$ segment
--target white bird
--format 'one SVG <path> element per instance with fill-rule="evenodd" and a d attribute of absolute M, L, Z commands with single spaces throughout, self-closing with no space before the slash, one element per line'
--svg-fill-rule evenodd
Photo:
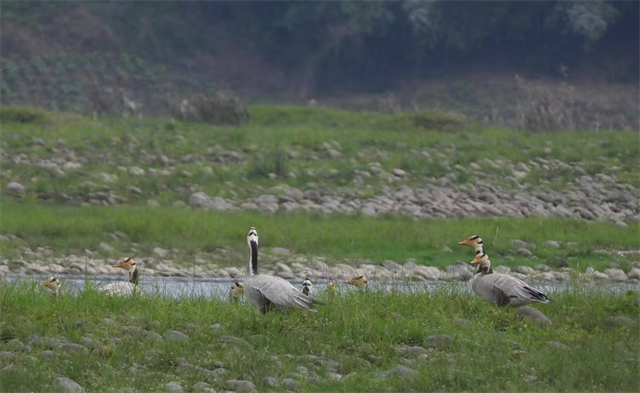
<path fill-rule="evenodd" d="M 54 276 L 53 276 L 48 279 L 40 284 L 42 286 L 46 287 L 50 292 L 52 296 L 57 297 L 59 294 L 61 286 L 59 279 Z"/>
<path fill-rule="evenodd" d="M 238 282 L 234 282 L 234 283 L 231 288 L 230 295 L 231 300 L 237 302 L 244 293 L 244 287 L 242 283 Z"/>
<path fill-rule="evenodd" d="M 368 282 L 365 276 L 361 275 L 353 278 L 345 282 L 347 284 L 353 285 L 362 290 L 366 289 Z"/>
<path fill-rule="evenodd" d="M 314 304 L 323 304 L 315 301 L 302 293 L 289 282 L 279 277 L 263 275 L 258 274 L 258 237 L 257 230 L 252 226 L 248 233 L 247 240 L 250 251 L 250 257 L 248 266 L 245 272 L 244 289 L 245 287 L 245 295 L 250 304 L 259 309 L 263 314 L 274 308 L 278 308 L 297 307 L 302 309 L 306 309 L 316 312 Z"/>
<path fill-rule="evenodd" d="M 476 255 L 471 264 L 478 264 L 479 268 L 479 272 L 476 276 L 471 285 L 474 292 L 485 300 L 498 306 L 508 306 L 515 307 L 533 302 L 548 303 L 550 300 L 545 294 L 535 289 L 530 287 L 523 281 L 507 274 L 494 273 L 486 253 Z"/>
<path fill-rule="evenodd" d="M 313 284 L 309 278 L 308 277 L 303 281 L 302 286 L 302 293 L 307 296 L 311 297 L 312 295 L 312 290 Z"/>
<path fill-rule="evenodd" d="M 125 257 L 115 264 L 114 267 L 123 269 L 127 271 L 129 275 L 129 282 L 117 282 L 109 284 L 99 289 L 98 292 L 110 295 L 130 295 L 140 290 L 138 286 L 139 271 L 138 267 L 133 259 L 128 257 Z"/>

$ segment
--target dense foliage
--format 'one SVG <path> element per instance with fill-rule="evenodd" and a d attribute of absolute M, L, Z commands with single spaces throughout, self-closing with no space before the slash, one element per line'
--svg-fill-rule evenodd
<path fill-rule="evenodd" d="M 89 22 L 56 35 L 76 34 L 79 46 L 93 50 L 126 48 L 131 51 L 147 51 L 151 55 L 168 58 L 221 51 L 220 35 L 212 33 L 222 31 L 233 36 L 233 42 L 257 49 L 267 59 L 285 70 L 301 72 L 305 82 L 312 87 L 351 84 L 356 88 L 366 84 L 370 90 L 381 89 L 390 81 L 389 75 L 432 75 L 462 64 L 515 65 L 549 73 L 562 73 L 561 68 L 577 65 L 587 56 L 617 47 L 634 48 L 628 55 L 631 61 L 618 68 L 615 78 L 624 79 L 637 77 L 638 3 L 605 1 L 571 2 L 566 1 L 494 2 L 464 2 L 407 0 L 383 2 L 295 2 L 273 1 L 235 2 L 134 2 L 89 4 L 85 3 L 13 2 L 3 5 L 4 21 L 27 21 L 34 25 L 45 24 L 60 15 L 90 14 L 98 20 L 108 19 L 108 27 L 91 31 Z M 7 54 L 16 49 L 9 42 Z M 379 85 L 370 85 L 373 79 Z"/>

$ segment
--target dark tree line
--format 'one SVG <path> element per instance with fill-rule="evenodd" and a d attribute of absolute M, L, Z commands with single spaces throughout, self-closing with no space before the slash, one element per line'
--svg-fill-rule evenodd
<path fill-rule="evenodd" d="M 385 2 L 365 1 L 328 2 L 322 1 L 139 2 L 87 3 L 49 3 L 15 2 L 3 4 L 4 12 L 16 17 L 32 14 L 36 9 L 51 8 L 40 17 L 51 17 L 57 12 L 67 12 L 74 7 L 91 7 L 96 14 L 109 20 L 116 30 L 126 32 L 127 40 L 118 44 L 159 57 L 189 56 L 218 50 L 219 43 L 213 31 L 223 29 L 232 32 L 238 43 L 248 43 L 268 61 L 288 72 L 303 76 L 317 86 L 337 86 L 376 89 L 397 77 L 435 75 L 473 64 L 494 67 L 519 67 L 553 75 L 561 67 L 575 68 L 587 59 L 607 57 L 613 47 L 629 59 L 615 77 L 623 81 L 637 78 L 639 2 L 589 1 L 485 1 L 407 0 Z"/>

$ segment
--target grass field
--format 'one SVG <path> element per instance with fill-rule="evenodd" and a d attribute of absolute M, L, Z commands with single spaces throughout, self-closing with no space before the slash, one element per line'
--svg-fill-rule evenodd
<path fill-rule="evenodd" d="M 283 387 L 266 385 L 265 376 L 279 380 L 290 377 L 301 382 L 301 390 L 314 392 L 343 391 L 638 391 L 638 325 L 612 326 L 605 318 L 612 316 L 625 316 L 637 320 L 639 310 L 634 293 L 613 295 L 576 286 L 564 293 L 555 295 L 555 302 L 539 307 L 555 324 L 549 328 L 539 328 L 530 321 L 520 320 L 513 309 L 498 309 L 476 297 L 455 290 L 456 286 L 444 287 L 434 293 L 354 292 L 331 298 L 319 294 L 326 303 L 317 314 L 298 311 L 260 315 L 244 303 L 236 304 L 193 298 L 178 300 L 162 298 L 107 298 L 90 289 L 78 295 L 53 298 L 42 294 L 33 282 L 20 286 L 0 285 L 0 341 L 1 365 L 0 391 L 51 391 L 56 389 L 53 382 L 59 375 L 71 378 L 89 391 L 163 391 L 167 382 L 178 381 L 186 391 L 197 391 L 195 384 L 205 381 L 218 391 L 225 390 L 229 379 L 251 380 L 260 391 L 285 391 Z M 428 336 L 446 334 L 452 338 L 452 345 L 426 349 L 427 357 L 405 359 L 396 349 L 401 345 L 429 347 L 424 342 Z M 168 330 L 177 330 L 189 336 L 189 340 L 177 342 L 158 338 Z M 398 365 L 404 365 L 415 371 L 406 376 L 374 374 L 388 372 Z M 233 336 L 246 340 L 249 345 L 221 344 L 221 336 Z M 210 370 L 221 367 L 226 370 L 219 375 L 184 365 L 183 358 L 190 364 Z M 58 346 L 57 342 L 79 343 L 88 349 Z M 555 350 L 546 344 L 552 340 L 569 347 Z M 323 360 L 305 361 L 304 355 L 319 355 Z M 25 349 L 12 338 L 30 344 L 31 350 Z M 471 321 L 470 326 L 456 322 L 459 317 Z M 33 339 L 32 334 L 50 339 Z M 43 352 L 52 348 L 55 355 Z"/>
<path fill-rule="evenodd" d="M 514 185 L 507 178 L 513 174 L 494 161 L 527 162 L 537 157 L 548 160 L 557 159 L 569 165 L 561 169 L 534 168 L 519 181 L 535 188 L 544 187 L 560 191 L 583 174 L 614 174 L 618 182 L 640 186 L 638 134 L 617 131 L 536 133 L 478 127 L 452 116 L 437 112 L 391 115 L 366 112 L 351 112 L 327 109 L 273 106 L 251 107 L 251 123 L 238 127 L 222 127 L 196 122 L 181 122 L 165 119 L 99 118 L 95 120 L 75 115 L 39 111 L 30 118 L 31 109 L 4 108 L 2 149 L 15 156 L 23 154 L 31 161 L 44 160 L 48 163 L 82 160 L 82 168 L 65 170 L 65 176 L 57 176 L 44 165 L 20 165 L 10 160 L 4 165 L 3 185 L 11 179 L 29 185 L 27 198 L 59 202 L 86 194 L 89 187 L 104 187 L 127 199 L 127 203 L 145 203 L 149 197 L 168 205 L 177 200 L 186 201 L 192 189 L 227 198 L 242 198 L 260 196 L 266 189 L 283 183 L 305 190 L 311 182 L 315 188 L 348 188 L 357 195 L 370 196 L 389 184 L 373 176 L 356 187 L 352 182 L 354 170 L 368 170 L 371 162 L 379 162 L 387 172 L 399 167 L 412 175 L 396 185 L 422 186 L 425 178 L 455 174 L 455 184 L 488 183 L 510 189 Z M 131 176 L 126 170 L 131 167 L 163 169 L 162 155 L 171 159 L 169 176 Z M 216 152 L 228 150 L 246 154 L 238 163 L 216 162 L 213 158 Z M 330 159 L 322 145 L 336 148 L 335 141 L 342 156 Z M 111 180 L 103 178 L 103 173 L 117 176 Z M 131 192 L 131 186 L 139 188 L 140 193 Z M 211 174 L 204 170 L 205 165 L 212 169 Z"/>
<path fill-rule="evenodd" d="M 627 272 L 638 253 L 619 256 L 615 251 L 638 251 L 640 224 L 635 219 L 619 222 L 557 218 L 506 218 L 414 219 L 406 216 L 344 214 L 225 212 L 170 206 L 197 191 L 238 201 L 280 191 L 282 185 L 308 190 L 328 189 L 366 199 L 390 187 L 435 187 L 434 180 L 450 175 L 455 186 L 485 183 L 505 192 L 515 189 L 531 192 L 575 192 L 575 181 L 586 175 L 608 175 L 617 191 L 631 193 L 640 185 L 638 134 L 612 131 L 593 132 L 529 133 L 479 127 L 456 116 L 436 113 L 390 115 L 311 108 L 255 106 L 250 123 L 236 128 L 161 119 L 92 118 L 20 108 L 0 109 L 2 160 L 1 186 L 18 181 L 26 189 L 22 195 L 0 195 L 0 252 L 3 264 L 21 266 L 53 256 L 74 255 L 106 258 L 154 256 L 156 246 L 168 251 L 172 263 L 190 267 L 201 253 L 230 256 L 213 262 L 218 265 L 243 267 L 246 262 L 246 232 L 250 226 L 258 227 L 261 248 L 284 247 L 296 254 L 327 257 L 327 264 L 393 261 L 401 264 L 413 257 L 418 264 L 445 267 L 457 260 L 471 261 L 472 251 L 456 244 L 470 235 L 481 235 L 494 265 L 559 267 L 558 260 L 581 272 L 589 266 L 601 271 L 615 264 Z M 56 377 L 69 377 L 89 391 L 164 391 L 168 382 L 178 381 L 187 392 L 199 392 L 198 382 L 206 382 L 217 391 L 229 390 L 228 379 L 252 380 L 259 391 L 284 391 L 286 386 L 268 384 L 264 378 L 292 378 L 300 382 L 299 390 L 316 392 L 361 391 L 638 391 L 639 338 L 637 293 L 608 293 L 596 286 L 584 287 L 576 279 L 568 283 L 566 292 L 549 294 L 556 301 L 539 307 L 555 324 L 545 329 L 517 317 L 515 310 L 498 309 L 461 290 L 460 283 L 442 283 L 433 293 L 379 292 L 351 292 L 332 298 L 319 294 L 326 303 L 317 314 L 294 311 L 260 316 L 248 306 L 200 298 L 167 299 L 162 297 L 106 298 L 93 290 L 51 298 L 32 282 L 14 285 L 0 280 L 0 391 L 54 391 Z M 425 346 L 427 336 L 449 334 L 452 345 L 428 349 L 421 358 L 407 358 L 397 350 L 401 345 Z M 355 183 L 353 174 L 367 169 L 377 161 L 386 172 L 399 168 L 411 173 L 390 183 L 376 175 Z M 113 193 L 121 198 L 107 206 L 95 206 L 97 195 Z M 178 342 L 160 338 L 169 329 L 187 334 L 189 339 Z M 515 239 L 527 242 L 532 257 L 522 257 Z M 224 335 L 245 339 L 249 344 L 221 344 Z M 637 322 L 618 326 L 606 319 L 617 315 Z M 238 152 L 239 160 L 219 161 L 220 152 Z M 513 182 L 515 164 L 532 166 Z M 530 165 L 535 158 L 561 164 Z M 567 345 L 565 349 L 550 348 L 550 340 Z M 133 175 L 132 166 L 146 171 L 145 175 Z M 148 199 L 160 202 L 158 207 L 148 207 Z M 560 243 L 559 249 L 545 243 L 552 240 Z M 472 324 L 456 322 L 462 317 Z"/>
<path fill-rule="evenodd" d="M 0 219 L 1 233 L 17 235 L 26 242 L 0 242 L 0 252 L 8 258 L 27 244 L 30 248 L 50 247 L 58 254 L 81 254 L 86 249 L 98 250 L 101 242 L 107 242 L 117 250 L 106 255 L 116 258 L 131 253 L 131 242 L 135 243 L 136 254 L 150 255 L 154 247 L 181 249 L 176 261 L 190 265 L 198 252 L 210 252 L 222 247 L 229 247 L 244 254 L 246 250 L 246 231 L 253 225 L 260 231 L 261 247 L 284 247 L 303 255 L 327 256 L 329 265 L 337 262 L 357 264 L 364 258 L 377 262 L 389 259 L 402 263 L 408 258 L 416 258 L 417 263 L 432 266 L 446 266 L 457 260 L 469 261 L 472 255 L 467 248 L 457 246 L 457 242 L 473 234 L 481 235 L 494 264 L 511 266 L 528 265 L 549 262 L 552 267 L 554 258 L 565 258 L 572 267 L 582 271 L 589 265 L 601 271 L 614 261 L 626 270 L 629 259 L 593 252 L 597 250 L 637 250 L 640 228 L 636 222 L 623 229 L 612 223 L 561 219 L 519 219 L 497 218 L 447 220 L 443 219 L 421 220 L 399 217 L 376 218 L 348 215 L 325 216 L 309 214 L 281 214 L 269 215 L 246 212 L 227 213 L 176 208 L 143 208 L 127 206 L 95 207 L 70 207 L 4 202 Z M 525 258 L 516 254 L 518 247 L 510 243 L 515 238 L 529 243 L 536 258 Z M 553 248 L 544 244 L 549 240 L 577 243 L 574 247 Z M 117 231 L 126 234 L 125 240 L 116 241 L 107 235 Z M 244 258 L 239 261 L 225 261 L 231 265 L 244 266 Z M 443 245 L 451 248 L 452 252 L 443 251 Z"/>

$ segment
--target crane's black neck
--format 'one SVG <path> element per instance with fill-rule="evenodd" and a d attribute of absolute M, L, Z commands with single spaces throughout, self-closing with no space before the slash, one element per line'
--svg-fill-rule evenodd
<path fill-rule="evenodd" d="M 138 267 L 136 266 L 133 270 L 133 271 L 129 273 L 129 282 L 135 285 L 138 285 L 139 273 Z"/>
<path fill-rule="evenodd" d="M 250 247 L 250 266 L 249 266 L 251 274 L 254 275 L 258 274 L 258 246 L 257 242 L 253 241 L 249 241 Z"/>

